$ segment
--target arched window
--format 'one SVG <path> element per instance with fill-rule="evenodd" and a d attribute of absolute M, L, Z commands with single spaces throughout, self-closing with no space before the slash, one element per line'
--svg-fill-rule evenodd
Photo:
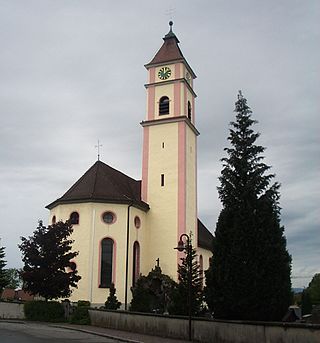
<path fill-rule="evenodd" d="M 56 224 L 56 217 L 55 214 L 52 218 L 52 224 Z"/>
<path fill-rule="evenodd" d="M 203 289 L 203 275 L 204 277 L 203 273 L 204 275 L 203 266 L 203 257 L 201 254 L 199 257 L 199 261 L 200 271 L 199 269 L 201 280 L 201 285 Z"/>
<path fill-rule="evenodd" d="M 136 241 L 135 240 L 133 247 L 133 269 L 132 286 L 134 287 L 138 278 L 139 278 L 140 272 L 140 246 L 138 242 Z"/>
<path fill-rule="evenodd" d="M 166 96 L 164 96 L 160 98 L 159 105 L 159 115 L 162 115 L 169 114 L 169 98 Z"/>
<path fill-rule="evenodd" d="M 190 101 L 188 101 L 188 119 L 191 120 L 192 118 L 192 110 Z"/>
<path fill-rule="evenodd" d="M 70 220 L 71 224 L 76 225 L 74 224 L 79 224 L 79 216 L 78 212 L 72 212 L 70 215 Z"/>
<path fill-rule="evenodd" d="M 112 239 L 108 238 L 104 238 L 101 242 L 101 255 L 100 260 L 101 258 L 100 275 L 100 288 L 109 288 L 113 280 L 112 281 L 113 261 L 113 251 L 114 243 Z"/>

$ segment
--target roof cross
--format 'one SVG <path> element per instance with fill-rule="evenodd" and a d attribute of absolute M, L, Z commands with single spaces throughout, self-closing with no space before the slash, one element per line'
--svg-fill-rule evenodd
<path fill-rule="evenodd" d="M 171 6 L 171 8 L 170 6 L 167 10 L 166 8 L 165 15 L 169 16 L 170 20 L 173 20 L 173 14 L 175 13 L 176 9 L 177 8 L 175 8 Z"/>
<path fill-rule="evenodd" d="M 102 143 L 101 145 L 99 140 L 98 138 L 98 143 L 99 144 L 95 145 L 95 149 L 96 147 L 98 151 L 98 161 L 100 161 L 100 147 L 102 147 Z"/>

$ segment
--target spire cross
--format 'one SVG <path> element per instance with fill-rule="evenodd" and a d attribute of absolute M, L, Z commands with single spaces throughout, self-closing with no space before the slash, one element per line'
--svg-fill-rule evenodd
<path fill-rule="evenodd" d="M 100 161 L 100 147 L 102 147 L 102 143 L 101 145 L 99 140 L 98 138 L 98 143 L 99 144 L 95 145 L 95 149 L 96 147 L 98 151 L 98 161 Z"/>
<path fill-rule="evenodd" d="M 165 15 L 169 16 L 170 20 L 173 20 L 173 15 L 175 12 L 176 8 L 172 7 L 169 7 L 167 10 L 166 8 Z"/>

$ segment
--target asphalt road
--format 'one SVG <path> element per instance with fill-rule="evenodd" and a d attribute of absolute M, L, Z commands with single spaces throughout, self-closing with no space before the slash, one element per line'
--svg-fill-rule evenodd
<path fill-rule="evenodd" d="M 101 337 L 81 332 L 66 329 L 53 327 L 48 325 L 35 323 L 15 323 L 1 322 L 0 320 L 0 342 L 3 343 L 70 343 L 109 343 L 120 342 L 110 338 Z"/>

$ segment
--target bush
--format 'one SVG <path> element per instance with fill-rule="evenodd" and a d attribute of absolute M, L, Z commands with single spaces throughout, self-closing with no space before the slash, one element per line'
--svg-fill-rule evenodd
<path fill-rule="evenodd" d="M 70 323 L 75 324 L 86 325 L 90 325 L 91 323 L 88 310 L 89 308 L 90 307 L 82 306 L 78 306 L 74 311 L 71 316 L 70 321 Z"/>
<path fill-rule="evenodd" d="M 24 312 L 27 320 L 39 321 L 52 322 L 61 322 L 65 321 L 64 316 L 64 310 L 62 304 L 58 302 L 54 301 L 47 302 L 45 301 L 32 301 L 24 303 Z"/>
<path fill-rule="evenodd" d="M 80 307 L 90 307 L 91 303 L 90 305 L 90 301 L 83 300 L 79 300 L 77 303 L 77 306 Z"/>

